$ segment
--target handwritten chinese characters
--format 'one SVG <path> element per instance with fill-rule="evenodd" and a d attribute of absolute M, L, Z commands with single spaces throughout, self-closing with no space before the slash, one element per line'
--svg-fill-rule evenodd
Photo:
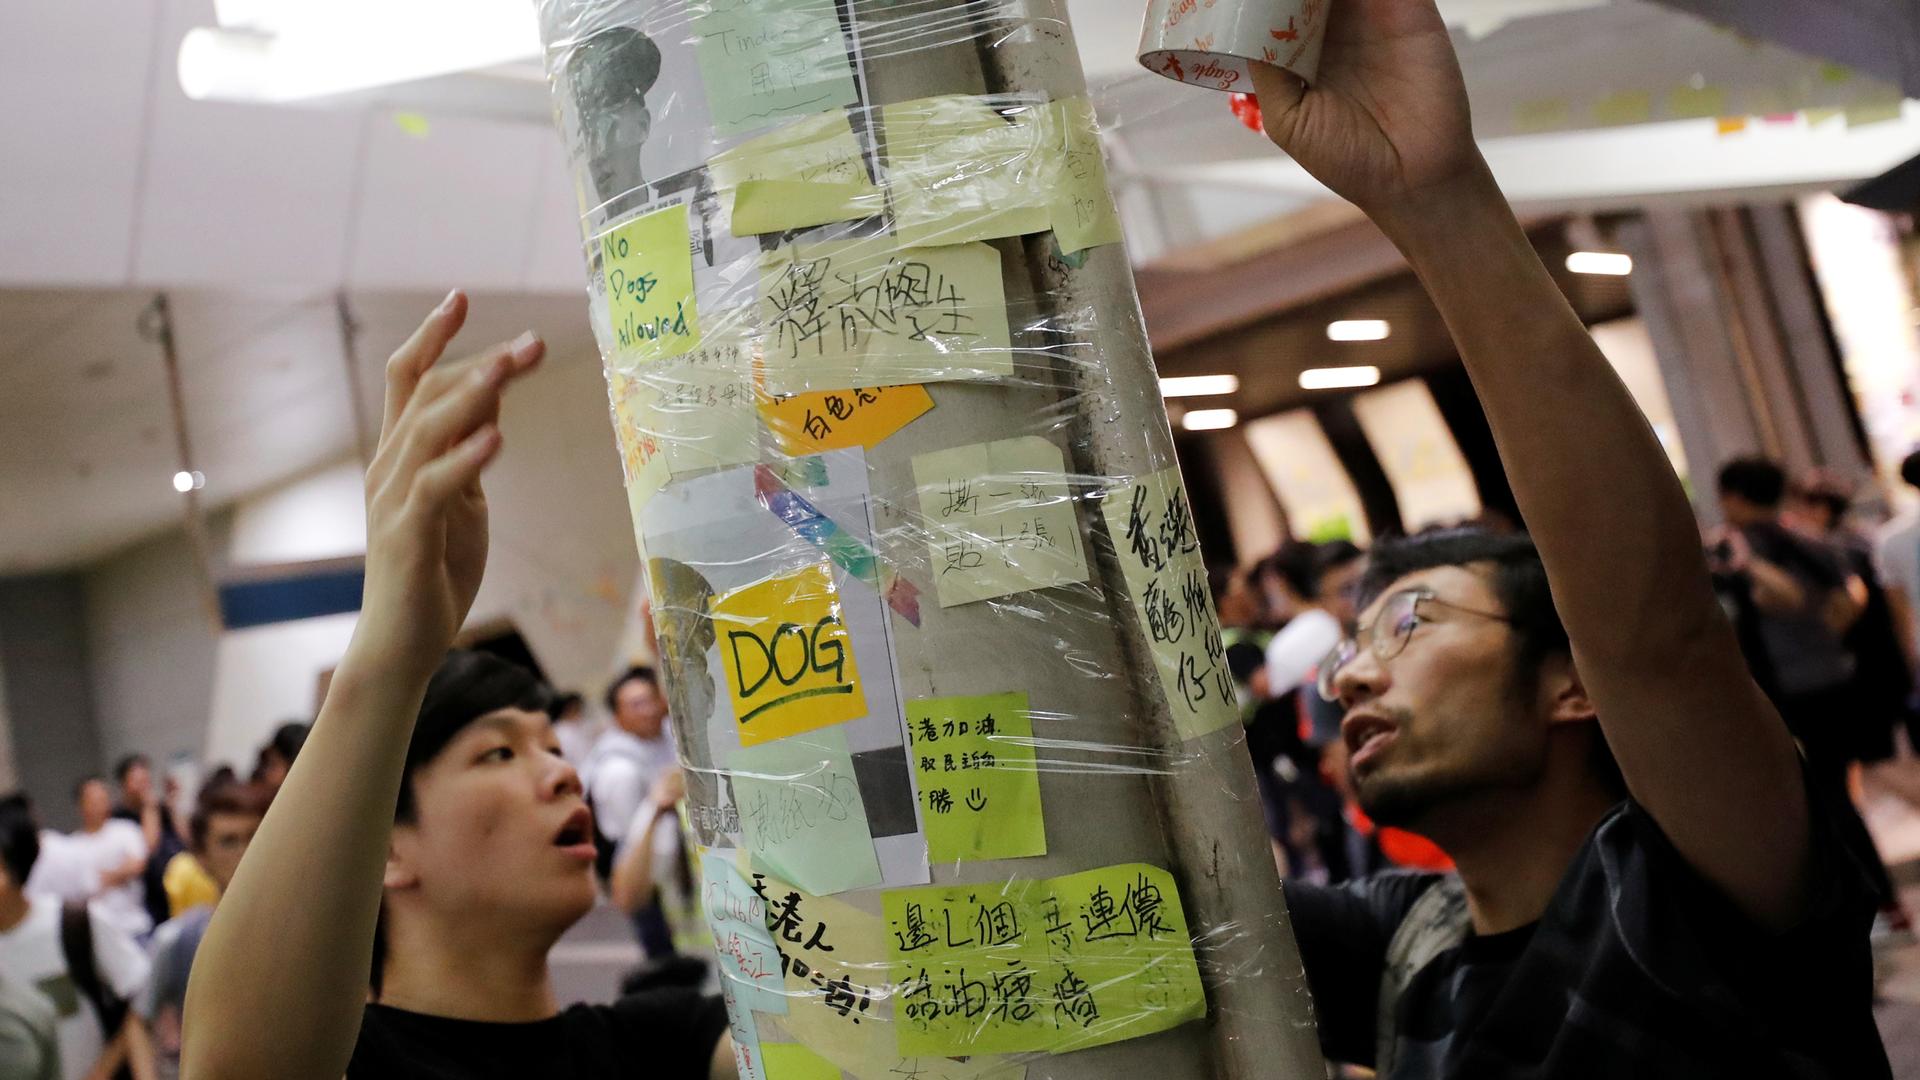
<path fill-rule="evenodd" d="M 1061 253 L 1071 255 L 1094 246 L 1117 243 L 1123 239 L 1118 214 L 1109 189 L 1104 157 L 1092 104 L 1084 97 L 1049 102 L 1047 137 L 1059 171 L 1052 213 L 1053 228 Z"/>
<path fill-rule="evenodd" d="M 834 728 L 736 752 L 729 761 L 731 782 L 742 825 L 743 843 L 755 864 L 814 893 L 825 895 L 879 884 L 882 879 L 865 805 L 844 733 Z"/>
<path fill-rule="evenodd" d="M 683 202 L 638 216 L 610 230 L 600 238 L 600 258 L 616 353 L 624 360 L 649 361 L 684 355 L 698 345 L 700 337 L 695 299 L 688 208 Z"/>
<path fill-rule="evenodd" d="M 987 696 L 918 699 L 909 703 L 906 711 L 910 758 L 915 764 L 929 859 L 933 862 L 962 862 L 1044 855 L 1047 848 L 1027 694 L 1010 693 Z"/>
<path fill-rule="evenodd" d="M 1181 739 L 1193 739 L 1236 723 L 1239 714 L 1235 691 L 1193 521 L 1178 469 L 1173 467 L 1110 491 L 1102 503 L 1108 530 L 1154 655 L 1162 690 Z"/>
<path fill-rule="evenodd" d="M 743 1006 L 763 1013 L 784 1014 L 788 1011 L 784 989 L 784 963 L 769 929 L 766 903 L 728 862 L 710 851 L 701 857 L 702 877 L 701 906 L 706 915 L 720 962 L 720 978 L 729 985 L 735 999 Z"/>
<path fill-rule="evenodd" d="M 768 389 L 777 394 L 940 381 L 1010 377 L 1014 372 L 1000 257 L 994 249 L 978 244 L 933 248 L 899 248 L 885 238 L 782 247 L 763 257 L 758 289 Z"/>
<path fill-rule="evenodd" d="M 1078 1050 L 1159 1032 L 1205 1014 L 1205 1002 L 1185 916 L 1171 875 L 1153 866 L 1128 864 L 1051 879 L 973 886 L 943 886 L 889 891 L 883 895 L 889 954 L 899 986 L 896 1011 L 901 1054 L 947 1055 Z"/>
<path fill-rule="evenodd" d="M 950 607 L 1027 591 L 1087 581 L 1088 573 L 1061 450 L 1044 437 L 1029 436 L 914 456 L 912 464 L 924 526 L 930 538 L 931 572 L 942 607 Z"/>
<path fill-rule="evenodd" d="M 748 747 L 866 716 L 867 707 L 831 564 L 823 562 L 727 593 L 714 602 L 713 617 L 741 743 Z"/>
<path fill-rule="evenodd" d="M 820 391 L 763 401 L 759 411 L 785 454 L 795 457 L 858 446 L 870 449 L 933 408 L 932 398 L 922 385 L 862 388 L 838 391 Z"/>

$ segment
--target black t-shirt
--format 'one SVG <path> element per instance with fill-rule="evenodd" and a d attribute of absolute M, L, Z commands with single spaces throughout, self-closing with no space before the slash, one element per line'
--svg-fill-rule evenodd
<path fill-rule="evenodd" d="M 1629 800 L 1609 814 L 1579 851 L 1540 922 L 1510 933 L 1469 938 L 1416 973 L 1396 1006 L 1396 1066 L 1388 1080 L 1583 1080 L 1587 1078 L 1803 1078 L 1807 1080 L 1886 1080 L 1891 1074 L 1871 1011 L 1872 977 L 1868 932 L 1876 906 L 1865 873 L 1828 824 L 1833 812 L 1815 812 L 1815 903 L 1801 927 L 1777 936 L 1756 927 L 1687 864 L 1644 810 Z M 1381 978 L 1393 932 L 1438 874 L 1391 874 L 1332 888 L 1288 883 L 1286 893 L 1316 1006 L 1323 1049 L 1335 1061 L 1373 1065 Z"/>
<path fill-rule="evenodd" d="M 374 1004 L 366 1007 L 359 1038 L 346 1073 L 348 1080 L 383 1080 L 403 1077 L 418 1080 L 550 1080 L 603 1080 L 644 1075 L 651 1080 L 706 1080 L 715 1047 L 728 1024 L 722 1000 L 683 990 L 660 990 L 630 995 L 611 1005 L 574 1005 L 550 1020 L 527 1023 L 494 1023 L 429 1016 Z"/>

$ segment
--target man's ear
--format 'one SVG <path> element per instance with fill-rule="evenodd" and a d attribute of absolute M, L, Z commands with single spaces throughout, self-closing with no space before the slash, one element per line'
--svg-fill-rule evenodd
<path fill-rule="evenodd" d="M 1589 697 L 1571 656 L 1557 655 L 1546 658 L 1539 670 L 1539 706 L 1550 725 L 1573 723 L 1591 723 L 1597 721 L 1597 713 Z"/>
<path fill-rule="evenodd" d="M 412 829 L 397 824 L 392 831 L 382 882 L 384 890 L 406 890 L 417 888 L 419 884 L 419 876 L 410 857 L 417 838 Z"/>

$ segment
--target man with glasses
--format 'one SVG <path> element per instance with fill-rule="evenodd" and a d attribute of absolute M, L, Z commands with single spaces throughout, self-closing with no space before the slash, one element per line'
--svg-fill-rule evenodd
<path fill-rule="evenodd" d="M 1463 80 L 1435 0 L 1345 0 L 1333 6 L 1323 68 L 1310 89 L 1274 69 L 1255 67 L 1268 135 L 1317 178 L 1362 208 L 1403 251 L 1447 322 L 1487 414 L 1532 541 L 1459 531 L 1376 546 L 1363 582 L 1358 630 L 1321 667 L 1322 686 L 1343 705 L 1342 734 L 1359 803 L 1374 820 L 1430 836 L 1457 862 L 1458 876 L 1396 875 L 1325 889 L 1290 882 L 1286 893 L 1329 1057 L 1374 1067 L 1386 1078 L 1724 1077 L 1889 1078 L 1873 1019 L 1868 934 L 1875 902 L 1833 809 L 1842 793 L 1808 783 L 1791 736 L 1747 671 L 1734 634 L 1713 596 L 1690 505 L 1656 438 L 1520 229 L 1473 140 Z"/>

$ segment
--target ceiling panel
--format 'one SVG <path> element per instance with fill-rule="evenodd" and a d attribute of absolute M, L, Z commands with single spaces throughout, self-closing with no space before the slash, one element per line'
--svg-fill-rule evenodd
<path fill-rule="evenodd" d="M 150 141 L 137 239 L 136 281 L 169 286 L 275 283 L 328 287 L 342 280 L 347 240 L 342 224 L 350 218 L 359 142 L 366 119 L 361 114 L 315 109 L 291 109 L 191 101 L 180 91 L 174 63 L 180 40 L 190 28 L 212 21 L 212 0 L 168 0 L 159 38 L 162 63 L 153 71 Z"/>
<path fill-rule="evenodd" d="M 357 288 L 416 288 L 433 281 L 475 289 L 513 289 L 519 287 L 526 269 L 541 159 L 559 152 L 546 127 L 453 117 L 435 117 L 422 134 L 412 134 L 391 122 L 373 124 L 369 130 L 359 209 L 353 227 L 348 279 Z"/>
<path fill-rule="evenodd" d="M 0 100 L 8 104 L 0 112 L 0 283 L 69 284 L 114 284 L 125 280 L 145 117 L 145 91 L 155 56 L 153 34 L 157 0 L 117 0 L 111 5 L 13 0 L 0 7 Z"/>

